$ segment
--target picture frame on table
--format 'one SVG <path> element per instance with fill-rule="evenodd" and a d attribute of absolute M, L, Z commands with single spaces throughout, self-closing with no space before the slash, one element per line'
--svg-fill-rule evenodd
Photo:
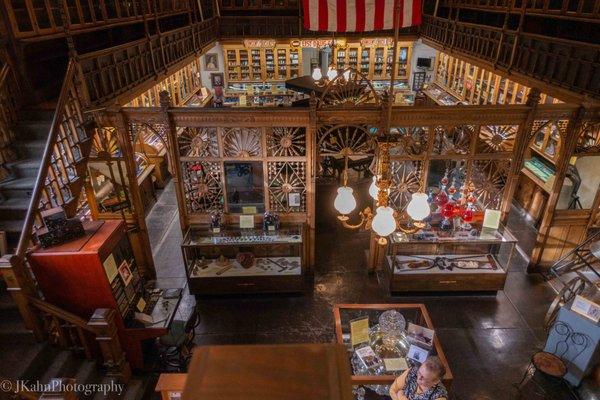
<path fill-rule="evenodd" d="M 206 71 L 218 71 L 219 69 L 219 65 L 218 54 L 216 53 L 208 53 L 205 55 L 204 62 L 204 67 Z"/>
<path fill-rule="evenodd" d="M 118 269 L 119 274 L 125 286 L 127 286 L 131 281 L 133 277 L 133 275 L 129 267 L 128 263 L 124 260 L 120 265 Z"/>
<path fill-rule="evenodd" d="M 213 88 L 218 87 L 223 87 L 224 85 L 224 74 L 222 73 L 211 73 L 210 78 L 211 76 L 211 84 Z"/>
<path fill-rule="evenodd" d="M 411 323 L 409 323 L 407 329 L 407 338 L 410 343 L 426 349 L 432 349 L 434 344 L 434 331 L 425 327 Z"/>

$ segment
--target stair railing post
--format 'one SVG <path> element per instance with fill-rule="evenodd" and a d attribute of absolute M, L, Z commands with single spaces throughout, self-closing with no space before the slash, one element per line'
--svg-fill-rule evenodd
<path fill-rule="evenodd" d="M 92 316 L 87 324 L 96 334 L 96 339 L 100 347 L 103 356 L 104 364 L 108 371 L 108 375 L 115 378 L 123 383 L 127 383 L 131 377 L 131 369 L 129 364 L 125 357 L 125 354 L 121 346 L 115 321 L 116 312 L 112 309 L 97 309 Z"/>

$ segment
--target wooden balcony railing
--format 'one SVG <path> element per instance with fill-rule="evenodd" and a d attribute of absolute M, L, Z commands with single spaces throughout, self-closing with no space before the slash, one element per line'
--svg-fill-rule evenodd
<path fill-rule="evenodd" d="M 529 15 L 540 15 L 578 19 L 583 19 L 596 20 L 600 19 L 600 0 L 563 0 L 559 1 L 551 0 L 442 0 L 439 6 L 449 7 L 478 9 L 499 12 L 519 12 L 523 11 Z"/>
<path fill-rule="evenodd" d="M 99 104 L 112 99 L 136 87 L 142 83 L 165 72 L 201 49 L 218 39 L 218 22 L 216 17 L 205 21 L 159 35 L 100 51 L 83 55 L 80 60 L 86 86 L 88 87 L 90 99 L 93 104 Z"/>
<path fill-rule="evenodd" d="M 14 149 L 13 144 L 15 137 L 13 127 L 17 121 L 17 113 L 20 106 L 19 88 L 15 73 L 10 63 L 6 59 L 3 65 L 0 58 L 0 180 L 5 178 L 9 172 L 6 167 L 6 164 L 15 160 L 17 156 Z"/>
<path fill-rule="evenodd" d="M 225 38 L 248 37 L 299 37 L 303 31 L 301 25 L 301 18 L 294 16 L 268 17 L 243 17 L 239 16 L 231 17 L 225 16 L 220 18 L 219 30 L 220 36 Z"/>
<path fill-rule="evenodd" d="M 470 24 L 424 15 L 421 30 L 422 37 L 441 50 L 478 59 L 489 67 L 508 73 L 517 73 L 524 77 L 537 81 L 540 87 L 545 87 L 549 84 L 561 90 L 566 90 L 580 97 L 600 98 L 600 45 L 587 44 L 584 46 L 578 42 L 513 31 L 503 31 L 499 28 Z"/>
<path fill-rule="evenodd" d="M 136 0 L 132 1 L 118 0 L 91 1 L 83 0 L 38 1 L 32 0 L 4 0 L 4 6 L 7 12 L 8 20 L 15 37 L 20 39 L 54 35 L 60 35 L 64 33 L 63 18 L 68 22 L 70 31 L 89 30 L 114 25 L 125 24 L 138 21 L 158 15 L 163 16 L 188 12 L 191 3 L 186 0 Z M 64 17 L 60 15 L 64 12 Z"/>

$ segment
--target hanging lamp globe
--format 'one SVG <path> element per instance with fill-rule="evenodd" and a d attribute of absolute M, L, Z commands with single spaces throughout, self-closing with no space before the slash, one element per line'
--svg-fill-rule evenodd
<path fill-rule="evenodd" d="M 321 68 L 317 67 L 313 70 L 312 75 L 313 80 L 318 81 L 322 79 L 322 75 Z"/>
<path fill-rule="evenodd" d="M 337 195 L 334 201 L 334 206 L 337 211 L 344 216 L 350 213 L 355 209 L 356 205 L 356 201 L 353 194 L 353 189 L 346 186 L 342 186 L 337 189 Z"/>
<path fill-rule="evenodd" d="M 428 198 L 427 194 L 420 192 L 412 193 L 412 197 L 406 209 L 407 213 L 413 220 L 418 221 L 422 221 L 430 215 L 431 210 L 428 202 Z"/>
<path fill-rule="evenodd" d="M 396 221 L 393 215 L 394 211 L 391 207 L 387 206 L 381 206 L 377 208 L 375 216 L 373 219 L 371 226 L 374 232 L 378 235 L 382 237 L 388 236 L 396 230 Z"/>
<path fill-rule="evenodd" d="M 377 176 L 373 176 L 372 182 L 368 190 L 369 194 L 372 198 L 376 200 L 378 199 L 378 195 L 379 189 L 377 186 Z"/>
<path fill-rule="evenodd" d="M 337 77 L 338 73 L 336 69 L 332 66 L 330 66 L 327 73 L 327 78 L 331 81 L 335 79 Z"/>

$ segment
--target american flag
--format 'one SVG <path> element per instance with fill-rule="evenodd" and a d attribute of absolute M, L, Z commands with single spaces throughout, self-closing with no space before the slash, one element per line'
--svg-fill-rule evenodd
<path fill-rule="evenodd" d="M 399 3 L 400 11 L 400 27 L 407 27 L 421 24 L 421 0 L 303 0 L 304 18 L 304 26 L 307 30 L 316 31 L 341 32 L 359 32 L 385 30 L 394 29 L 394 13 L 395 5 Z"/>

